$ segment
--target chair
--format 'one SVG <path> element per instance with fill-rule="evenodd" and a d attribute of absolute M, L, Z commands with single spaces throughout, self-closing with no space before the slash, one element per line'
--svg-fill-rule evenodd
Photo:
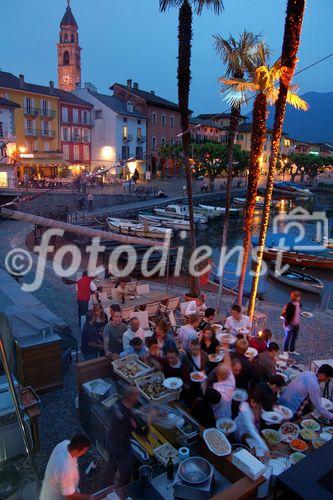
<path fill-rule="evenodd" d="M 130 318 L 135 317 L 136 317 L 139 319 L 141 328 L 145 331 L 146 330 L 150 330 L 150 327 L 148 315 L 146 311 L 137 311 L 133 310 L 130 314 Z"/>
<path fill-rule="evenodd" d="M 180 302 L 180 297 L 175 297 L 168 299 L 168 300 L 166 304 L 167 312 L 172 311 L 176 311 L 179 306 Z"/>
<path fill-rule="evenodd" d="M 142 285 L 138 285 L 136 289 L 137 295 L 145 295 L 150 293 L 150 288 L 149 284 L 144 284 Z"/>
<path fill-rule="evenodd" d="M 149 318 L 155 316 L 159 310 L 160 306 L 160 303 L 158 302 L 151 302 L 153 303 L 149 303 L 146 305 L 145 312 L 147 312 Z"/>
<path fill-rule="evenodd" d="M 130 307 L 128 308 L 122 309 L 122 314 L 123 318 L 125 321 L 129 321 L 133 316 L 136 316 L 135 312 L 135 308 L 134 307 Z"/>
<path fill-rule="evenodd" d="M 170 323 L 172 329 L 175 335 L 177 335 L 179 328 L 184 325 L 182 324 L 178 324 L 173 311 L 168 311 L 167 313 L 168 319 Z"/>
<path fill-rule="evenodd" d="M 188 302 L 180 302 L 179 305 L 181 313 L 181 314 L 185 315 L 185 311 L 188 305 Z"/>

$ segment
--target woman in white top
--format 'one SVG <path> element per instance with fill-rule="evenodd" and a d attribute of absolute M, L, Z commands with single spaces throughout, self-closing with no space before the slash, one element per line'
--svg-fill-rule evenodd
<path fill-rule="evenodd" d="M 219 392 L 221 396 L 220 402 L 213 407 L 214 414 L 217 419 L 223 417 L 227 418 L 231 418 L 231 410 L 232 398 L 236 387 L 235 378 L 232 371 L 232 367 L 230 355 L 228 350 L 229 344 L 223 344 L 224 353 L 224 357 L 223 362 L 217 367 L 216 372 L 217 382 L 213 383 L 213 388 Z"/>
<path fill-rule="evenodd" d="M 240 442 L 245 438 L 251 438 L 254 440 L 256 449 L 262 450 L 265 455 L 269 455 L 269 450 L 259 433 L 260 425 L 260 420 L 262 408 L 262 397 L 259 391 L 254 388 L 249 395 L 248 402 L 243 402 L 240 406 L 240 410 L 238 415 L 235 420 L 236 425 L 237 427 L 235 433 L 236 438 Z"/>

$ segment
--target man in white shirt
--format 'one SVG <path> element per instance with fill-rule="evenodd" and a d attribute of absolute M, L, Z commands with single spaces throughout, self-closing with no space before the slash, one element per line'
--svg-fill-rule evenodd
<path fill-rule="evenodd" d="M 39 500 L 61 500 L 65 499 L 76 500 L 89 500 L 93 498 L 89 495 L 82 494 L 77 491 L 79 481 L 78 458 L 86 454 L 91 445 L 90 441 L 86 435 L 78 434 L 73 437 L 71 441 L 66 440 L 58 444 L 54 449 L 50 457 L 47 465 L 40 495 Z"/>
<path fill-rule="evenodd" d="M 240 305 L 236 304 L 231 307 L 231 316 L 227 317 L 226 321 L 224 326 L 225 326 L 227 333 L 235 334 L 240 333 L 236 330 L 239 328 L 246 328 L 247 330 L 251 330 L 251 322 L 248 316 L 242 314 Z"/>
<path fill-rule="evenodd" d="M 188 324 L 180 327 L 178 335 L 178 340 L 181 345 L 182 349 L 187 352 L 190 348 L 190 344 L 191 340 L 198 338 L 198 334 L 196 330 L 200 322 L 201 317 L 197 314 L 193 314 L 188 317 Z"/>
<path fill-rule="evenodd" d="M 130 346 L 130 344 L 131 340 L 135 337 L 139 337 L 144 343 L 145 341 L 145 335 L 144 331 L 140 326 L 140 320 L 136 317 L 132 317 L 130 321 L 130 324 L 128 329 L 124 332 L 123 337 L 123 351 L 127 350 Z"/>
<path fill-rule="evenodd" d="M 185 316 L 189 316 L 193 314 L 198 314 L 202 313 L 203 314 L 207 308 L 206 304 L 205 303 L 204 297 L 199 298 L 188 302 L 187 306 L 185 309 L 184 314 Z"/>
<path fill-rule="evenodd" d="M 291 409 L 295 415 L 301 416 L 307 404 L 311 402 L 320 415 L 330 420 L 333 420 L 333 413 L 324 408 L 322 404 L 320 383 L 327 382 L 333 375 L 333 368 L 327 364 L 323 364 L 316 373 L 308 371 L 301 373 L 291 381 L 282 394 L 279 403 Z"/>

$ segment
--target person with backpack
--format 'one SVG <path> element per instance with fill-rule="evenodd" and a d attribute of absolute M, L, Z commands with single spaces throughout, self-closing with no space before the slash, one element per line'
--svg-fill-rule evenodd
<path fill-rule="evenodd" d="M 302 296 L 299 291 L 292 291 L 290 295 L 290 302 L 284 307 L 282 311 L 282 315 L 284 319 L 283 324 L 285 332 L 284 351 L 297 356 L 300 354 L 295 350 L 296 341 L 299 333 L 300 324 L 301 308 L 301 300 Z"/>

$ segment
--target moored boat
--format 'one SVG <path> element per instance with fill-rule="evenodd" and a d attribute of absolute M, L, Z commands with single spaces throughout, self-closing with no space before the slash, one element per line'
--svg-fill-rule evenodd
<path fill-rule="evenodd" d="M 275 269 L 275 264 L 273 261 L 269 266 L 268 270 L 268 274 L 273 278 L 280 282 L 289 286 L 307 291 L 313 293 L 320 294 L 324 286 L 323 282 L 317 278 L 304 273 L 299 272 L 291 269 L 281 272 Z"/>
<path fill-rule="evenodd" d="M 276 193 L 280 193 L 301 197 L 307 197 L 311 195 L 311 191 L 308 189 L 298 185 L 298 184 L 291 182 L 282 181 L 280 182 L 275 182 L 274 185 L 274 192 Z"/>
<path fill-rule="evenodd" d="M 241 198 L 235 197 L 233 201 L 237 205 L 245 206 L 247 201 L 246 198 Z M 260 208 L 264 206 L 264 199 L 263 201 L 262 197 L 256 197 L 256 201 L 255 206 Z"/>
<path fill-rule="evenodd" d="M 199 207 L 206 212 L 209 217 L 209 213 L 210 214 L 218 217 L 225 214 L 226 210 L 226 207 L 212 206 L 200 204 L 199 203 Z M 231 214 L 229 215 L 234 215 L 240 212 L 242 210 L 239 208 L 230 208 L 229 213 Z"/>
<path fill-rule="evenodd" d="M 154 212 L 159 215 L 166 217 L 170 217 L 183 219 L 188 220 L 189 218 L 189 211 L 188 206 L 184 205 L 171 204 L 163 208 L 154 208 Z M 194 215 L 194 222 L 202 224 L 208 224 L 208 218 L 202 214 L 196 213 Z"/>
<path fill-rule="evenodd" d="M 188 220 L 176 219 L 169 218 L 155 215 L 145 214 L 139 213 L 138 216 L 139 220 L 143 221 L 147 220 L 150 223 L 155 225 L 159 224 L 163 227 L 171 228 L 175 230 L 184 230 L 188 231 L 190 228 L 190 223 Z"/>
<path fill-rule="evenodd" d="M 324 270 L 333 270 L 333 258 L 323 257 L 316 255 L 309 254 L 297 252 L 287 251 L 282 251 L 281 259 L 283 263 L 286 263 L 298 267 L 303 267 L 314 268 Z M 273 248 L 265 248 L 263 254 L 264 260 L 267 261 L 277 260 L 280 250 Z"/>
<path fill-rule="evenodd" d="M 113 218 L 109 217 L 107 220 L 107 226 L 109 230 L 115 232 L 128 235 L 134 235 L 143 237 L 147 238 L 158 239 L 164 239 L 172 237 L 172 229 L 159 226 L 155 225 L 156 226 L 150 225 L 147 220 L 147 223 L 137 222 L 124 219 Z"/>

